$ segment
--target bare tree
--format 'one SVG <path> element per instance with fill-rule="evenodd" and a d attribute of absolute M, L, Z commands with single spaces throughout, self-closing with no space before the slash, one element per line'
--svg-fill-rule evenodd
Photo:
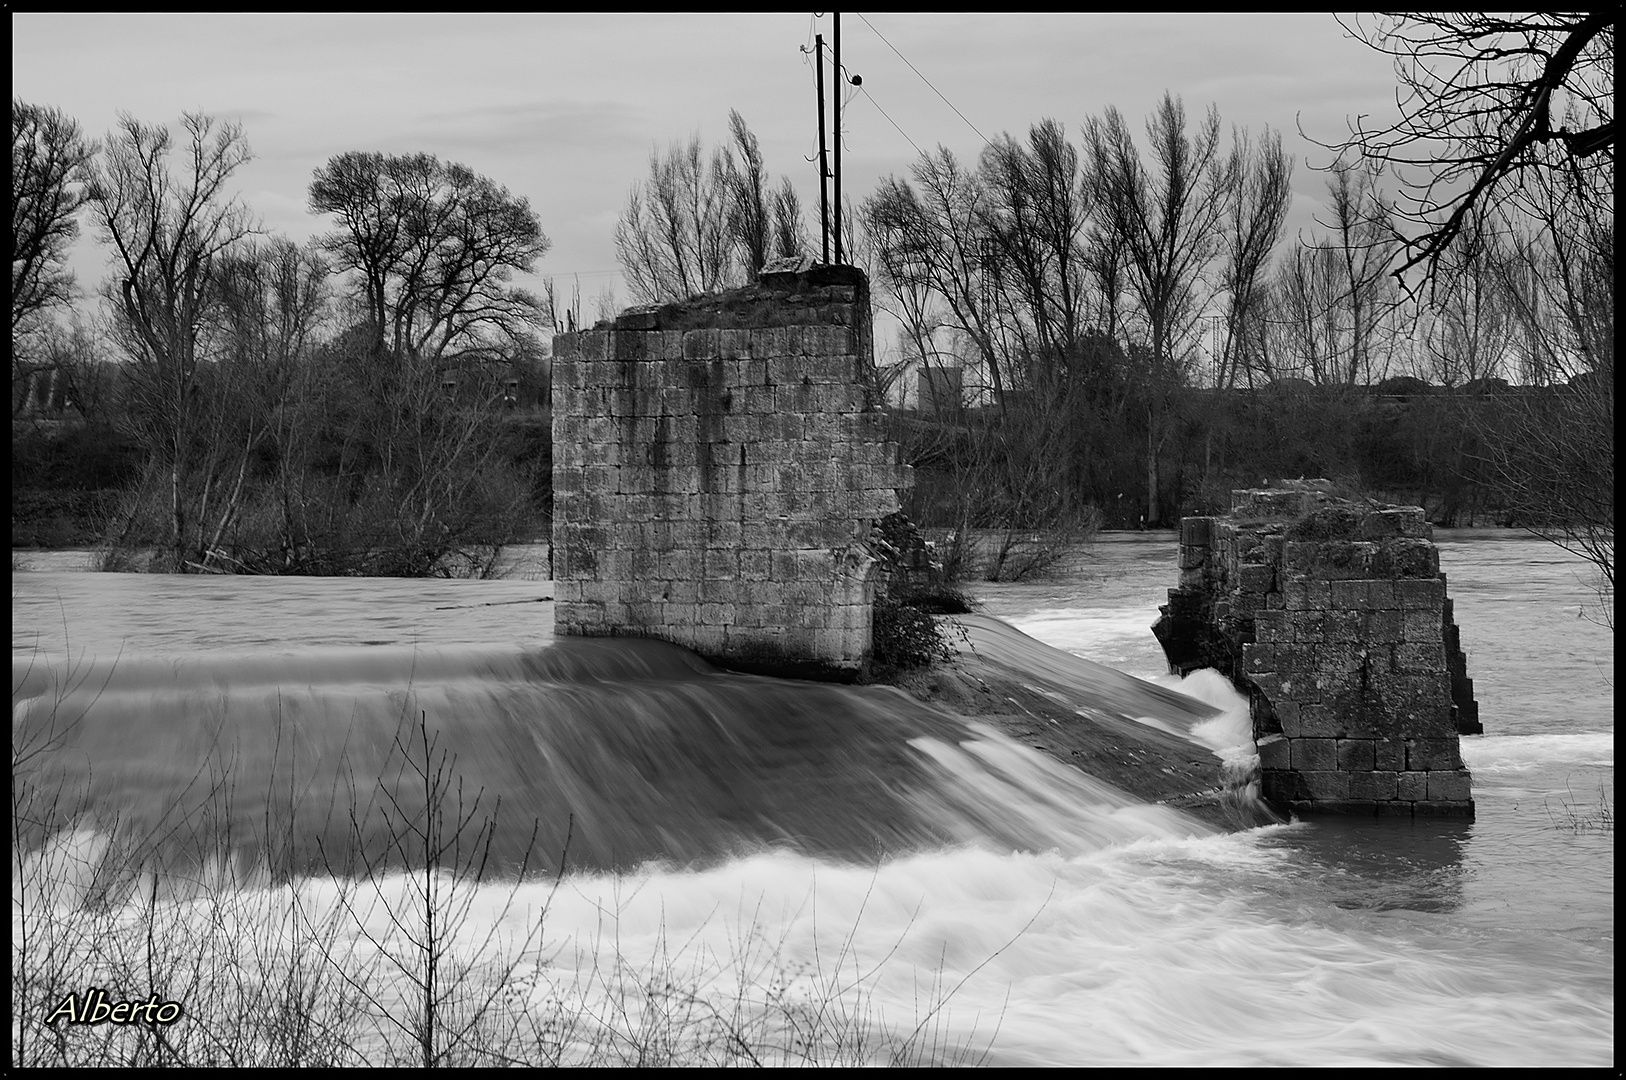
<path fill-rule="evenodd" d="M 1219 115 L 1212 106 L 1197 131 L 1188 134 L 1184 104 L 1167 93 L 1146 125 L 1152 152 L 1152 169 L 1145 167 L 1120 113 L 1110 106 L 1103 118 L 1087 120 L 1084 135 L 1097 213 L 1122 244 L 1127 281 L 1146 331 L 1148 346 L 1139 381 L 1146 418 L 1147 523 L 1160 521 L 1158 455 L 1169 433 L 1171 394 L 1187 378 L 1189 332 L 1204 304 L 1203 275 L 1220 246 L 1220 220 L 1233 185 L 1233 175 L 1219 152 Z"/>
<path fill-rule="evenodd" d="M 89 197 L 84 188 L 76 183 L 80 172 L 96 153 L 96 143 L 86 141 L 77 123 L 58 109 L 33 105 L 14 98 L 12 117 L 13 130 L 11 207 L 12 291 L 11 323 L 14 346 L 21 326 L 49 308 L 66 304 L 72 298 L 73 278 L 65 267 L 68 250 L 79 233 L 76 216 Z"/>
<path fill-rule="evenodd" d="M 1516 335 L 1508 293 L 1498 281 L 1494 268 L 1506 264 L 1503 239 L 1478 211 L 1470 214 L 1457 242 L 1440 258 L 1430 304 L 1419 313 L 1414 341 L 1426 352 L 1433 381 L 1448 387 L 1458 387 L 1504 376 L 1509 369 Z"/>
<path fill-rule="evenodd" d="M 649 177 L 633 187 L 615 232 L 617 258 L 636 299 L 644 303 L 664 303 L 754 282 L 766 261 L 805 253 L 808 241 L 799 198 L 788 176 L 773 191 L 757 138 L 737 109 L 729 114 L 731 147 L 718 148 L 705 158 L 698 134 L 684 144 L 673 143 L 665 153 L 651 153 Z"/>
<path fill-rule="evenodd" d="M 773 194 L 773 215 L 772 234 L 774 258 L 788 258 L 807 253 L 810 242 L 799 197 L 790 178 L 786 176 L 782 178 L 780 189 Z"/>
<path fill-rule="evenodd" d="M 1358 168 L 1338 161 L 1327 184 L 1329 196 L 1328 220 L 1317 222 L 1331 231 L 1330 247 L 1337 252 L 1339 317 L 1348 325 L 1347 348 L 1339 364 L 1341 381 L 1348 385 L 1370 384 L 1387 374 L 1379 368 L 1379 351 L 1375 349 L 1380 333 L 1399 300 L 1384 273 L 1395 252 L 1394 229 L 1388 207 L 1382 201 L 1377 186 L 1377 173 L 1369 168 Z"/>
<path fill-rule="evenodd" d="M 1217 360 L 1216 386 L 1221 389 L 1232 388 L 1240 371 L 1256 369 L 1266 267 L 1282 233 L 1291 196 L 1292 157 L 1283 154 L 1280 134 L 1267 127 L 1256 149 L 1245 130 L 1234 131 L 1229 169 L 1234 180 L 1233 194 L 1224 216 L 1220 285 L 1225 295 L 1224 334 Z"/>
<path fill-rule="evenodd" d="M 1336 247 L 1323 237 L 1301 243 L 1286 255 L 1275 275 L 1270 318 L 1276 341 L 1274 373 L 1277 378 L 1303 378 L 1316 385 L 1341 385 L 1346 370 L 1340 359 L 1350 351 L 1347 342 L 1350 324 L 1342 317 L 1340 257 Z"/>
<path fill-rule="evenodd" d="M 651 154 L 649 177 L 630 192 L 627 207 L 615 229 L 616 254 L 634 294 L 643 303 L 665 302 L 720 290 L 739 283 L 730 218 L 734 192 L 732 157 L 724 150 L 714 151 L 709 161 L 704 161 L 698 134 L 686 144 L 673 144 L 665 154 Z"/>
<path fill-rule="evenodd" d="M 1423 169 L 1421 178 L 1402 176 L 1406 193 L 1401 215 L 1424 230 L 1407 242 L 1407 257 L 1394 272 L 1399 279 L 1420 264 L 1431 281 L 1441 255 L 1459 235 L 1474 207 L 1491 208 L 1516 189 L 1528 171 L 1578 167 L 1612 172 L 1616 132 L 1613 115 L 1613 39 L 1615 16 L 1601 11 L 1589 13 L 1541 13 L 1519 16 L 1466 12 L 1385 14 L 1368 26 L 1358 20 L 1343 24 L 1352 37 L 1392 58 L 1400 90 L 1400 118 L 1386 127 L 1370 127 L 1365 116 L 1352 121 L 1350 138 L 1333 146 L 1340 156 L 1354 150 L 1375 163 Z"/>
<path fill-rule="evenodd" d="M 995 404 L 1003 411 L 1008 405 L 1004 359 L 1009 355 L 999 309 L 1002 299 L 997 284 L 1000 258 L 998 247 L 986 229 L 987 190 L 977 170 L 966 170 L 950 151 L 940 146 L 935 154 L 923 154 L 911 169 L 915 184 L 889 176 L 863 206 L 866 225 L 881 247 L 876 259 L 895 281 L 900 274 L 908 277 L 911 288 L 925 288 L 943 304 L 943 323 L 973 344 L 977 360 L 989 382 Z"/>
<path fill-rule="evenodd" d="M 1062 125 L 1050 119 L 1031 127 L 1026 148 L 1007 135 L 989 144 L 982 156 L 981 173 L 988 189 L 983 221 L 1001 259 L 998 284 L 1009 300 L 1000 306 L 1010 318 L 1020 354 L 1029 357 L 1026 374 L 1052 392 L 1068 393 L 1072 362 L 1080 355 L 1077 346 L 1092 316 L 1083 235 L 1090 208 L 1076 149 L 1067 140 Z"/>
<path fill-rule="evenodd" d="M 757 139 L 737 110 L 731 110 L 729 118 L 730 133 L 739 156 L 739 166 L 730 174 L 733 204 L 730 219 L 730 228 L 736 242 L 746 282 L 754 282 L 768 259 L 771 227 L 767 176 Z"/>
<path fill-rule="evenodd" d="M 542 304 L 533 294 L 510 284 L 514 271 L 529 272 L 551 246 L 527 200 L 458 163 L 443 163 L 433 155 L 392 156 L 353 152 L 336 156 L 316 170 L 309 192 L 311 211 L 336 215 L 340 228 L 322 240 L 340 272 L 355 270 L 376 347 L 400 359 L 436 363 L 461 351 L 481 348 L 490 338 L 521 334 L 541 320 Z"/>
<path fill-rule="evenodd" d="M 120 340 L 133 362 L 132 378 L 138 420 L 158 467 L 167 473 L 169 510 L 168 546 L 175 571 L 201 566 L 207 557 L 196 507 L 200 486 L 206 493 L 216 478 L 209 469 L 214 450 L 204 439 L 201 342 L 220 293 L 226 258 L 256 230 L 244 205 L 225 193 L 225 183 L 251 155 L 240 125 L 220 124 L 201 114 L 185 114 L 182 125 L 185 135 L 180 172 L 172 174 L 168 160 L 175 145 L 167 127 L 143 125 L 125 113 L 118 130 L 109 134 L 102 158 L 86 170 L 88 196 L 101 237 L 114 249 L 115 271 L 104 289 L 115 314 Z"/>

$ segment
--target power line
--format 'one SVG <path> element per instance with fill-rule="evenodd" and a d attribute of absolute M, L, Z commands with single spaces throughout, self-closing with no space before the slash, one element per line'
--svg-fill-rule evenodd
<path fill-rule="evenodd" d="M 879 104 L 870 93 L 867 87 L 860 87 L 859 89 L 864 97 L 869 100 L 877 109 L 892 125 L 916 150 L 920 155 L 925 156 L 925 152 L 907 134 Z"/>
<path fill-rule="evenodd" d="M 991 141 L 940 91 L 883 35 L 873 25 L 867 18 L 860 13 L 856 13 L 897 56 L 913 71 L 942 100 L 982 139 L 985 144 Z"/>

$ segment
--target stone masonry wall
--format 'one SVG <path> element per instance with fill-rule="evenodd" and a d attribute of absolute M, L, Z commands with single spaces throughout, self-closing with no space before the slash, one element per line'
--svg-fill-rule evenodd
<path fill-rule="evenodd" d="M 631 309 L 609 325 L 556 338 L 553 377 L 555 619 L 560 635 L 655 635 L 732 666 L 788 674 L 850 677 L 868 664 L 877 566 L 868 545 L 875 520 L 898 509 L 898 491 L 911 480 L 870 396 L 873 374 L 866 280 L 851 267 L 800 266 L 764 274 L 757 286 L 658 308 Z"/>
<path fill-rule="evenodd" d="M 1458 735 L 1482 731 L 1432 534 L 1420 508 L 1360 505 L 1334 498 L 1325 481 L 1300 481 L 1273 488 L 1235 491 L 1230 516 L 1185 518 L 1181 526 L 1180 580 L 1154 629 L 1173 668 L 1183 674 L 1203 665 L 1221 669 L 1250 699 L 1266 800 L 1297 812 L 1473 816 L 1469 774 L 1461 759 Z"/>

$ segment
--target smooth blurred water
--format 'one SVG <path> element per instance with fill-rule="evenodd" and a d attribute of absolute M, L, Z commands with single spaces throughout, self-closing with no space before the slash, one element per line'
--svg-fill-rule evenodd
<path fill-rule="evenodd" d="M 831 795 L 822 818 L 906 817 L 897 845 L 868 859 L 790 841 L 681 869 L 651 865 L 629 873 L 579 872 L 554 893 L 536 885 L 485 893 L 490 926 L 518 926 L 545 904 L 549 940 L 572 943 L 532 966 L 521 995 L 538 1002 L 569 977 L 672 955 L 725 1001 L 730 981 L 776 971 L 790 993 L 813 993 L 821 977 L 848 964 L 877 1021 L 910 1027 L 926 1001 L 948 997 L 933 1021 L 992 1064 L 1309 1065 L 1364 1064 L 1605 1065 L 1613 1061 L 1613 830 L 1596 828 L 1601 800 L 1613 806 L 1613 633 L 1582 617 L 1592 602 L 1580 562 L 1538 541 L 1495 533 L 1440 542 L 1486 733 L 1463 741 L 1479 815 L 1474 822 L 1318 821 L 1226 835 L 1095 792 L 1046 759 L 962 721 L 916 714 L 881 691 L 701 682 L 661 674 L 645 687 L 643 724 L 669 724 L 660 695 L 688 697 L 695 725 L 715 717 L 720 791 L 763 783 L 763 753 L 722 750 L 746 710 L 825 718 L 801 750 L 781 739 L 775 754 L 818 756 L 835 745 L 861 750 L 799 774 Z M 422 691 L 478 712 L 505 660 L 551 641 L 550 583 L 208 578 L 40 572 L 13 574 L 14 672 L 38 655 L 94 667 L 122 654 L 132 672 L 148 664 L 269 673 L 275 684 L 322 649 L 324 677 L 286 691 L 330 702 L 350 677 L 352 695 L 389 694 L 407 645 L 460 673 Z M 978 587 L 988 612 L 1049 643 L 1140 676 L 1167 677 L 1149 627 L 1176 576 L 1172 535 L 1105 538 L 1070 581 Z M 582 746 L 612 746 L 593 734 L 591 704 L 574 712 Z M 861 799 L 839 786 L 868 769 L 879 785 Z M 1221 692 L 1199 672 L 1188 688 L 1210 697 Z M 772 800 L 763 795 L 727 813 L 758 813 Z M 703 827 L 677 814 L 663 823 L 678 831 Z M 249 650 L 260 660 L 223 660 L 219 650 Z"/>

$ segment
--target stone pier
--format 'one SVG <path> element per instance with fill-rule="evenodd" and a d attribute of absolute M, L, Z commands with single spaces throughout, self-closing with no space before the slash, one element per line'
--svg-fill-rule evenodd
<path fill-rule="evenodd" d="M 1249 698 L 1261 762 L 1261 794 L 1274 805 L 1298 813 L 1472 817 L 1471 779 L 1459 753 L 1459 735 L 1482 731 L 1445 581 L 1422 509 L 1357 503 L 1335 497 L 1326 481 L 1297 481 L 1267 488 L 1233 491 L 1230 516 L 1185 518 L 1180 528 L 1180 580 L 1154 629 L 1173 670 L 1183 674 L 1200 667 L 1218 668 Z"/>
<path fill-rule="evenodd" d="M 635 308 L 592 330 L 556 337 L 553 373 L 555 631 L 562 635 L 640 635 L 672 640 L 731 667 L 791 675 L 852 678 L 866 668 L 871 650 L 872 606 L 879 568 L 868 543 L 875 521 L 899 508 L 898 493 L 912 482 L 875 397 L 867 281 L 857 269 L 802 263 L 765 270 L 756 286 L 656 308 Z"/>

